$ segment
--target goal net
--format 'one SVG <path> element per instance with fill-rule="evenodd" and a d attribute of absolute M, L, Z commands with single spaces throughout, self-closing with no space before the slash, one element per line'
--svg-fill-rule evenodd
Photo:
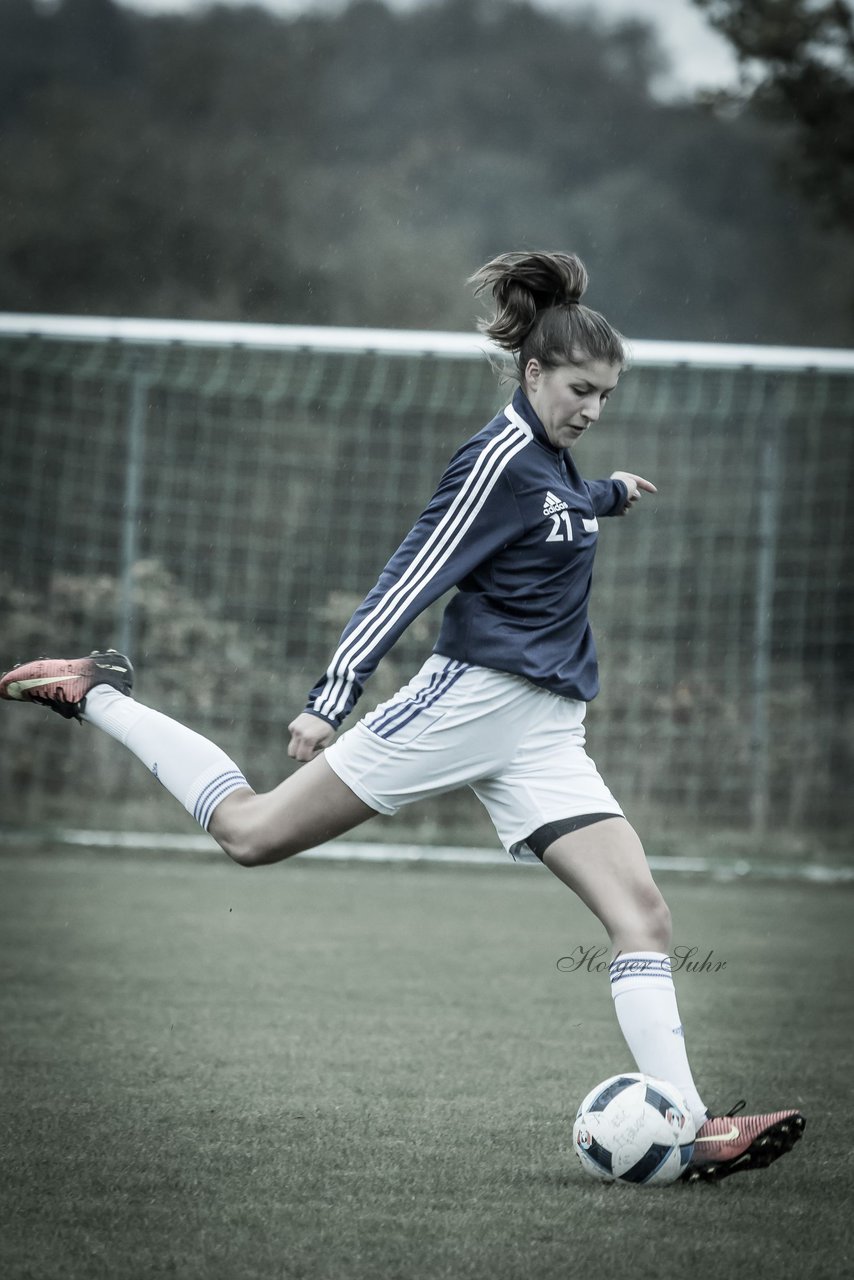
<path fill-rule="evenodd" d="M 328 659 L 342 627 L 426 502 L 450 454 L 508 400 L 479 338 L 469 335 L 0 316 L 0 486 L 0 667 L 45 652 L 68 655 L 107 645 L 131 651 L 139 696 L 217 740 L 239 762 L 256 789 L 268 789 L 288 773 L 287 728 Z M 582 471 L 591 478 L 625 468 L 650 478 L 659 488 L 629 519 L 602 522 L 592 609 L 603 687 L 588 716 L 589 747 L 605 777 L 651 846 L 674 848 L 703 836 L 724 848 L 796 846 L 811 853 L 836 843 L 852 825 L 853 517 L 848 491 L 854 459 L 854 353 L 637 342 L 631 370 L 578 455 Z M 1 802 L 16 823 L 187 830 L 177 807 L 158 797 L 143 769 L 107 739 L 44 722 L 50 712 L 0 713 Z M 495 843 L 489 824 L 472 795 L 463 793 L 374 824 L 371 838 L 470 844 Z M 394 691 L 429 653 L 437 628 L 438 605 L 416 622 L 378 668 L 357 715 Z"/>

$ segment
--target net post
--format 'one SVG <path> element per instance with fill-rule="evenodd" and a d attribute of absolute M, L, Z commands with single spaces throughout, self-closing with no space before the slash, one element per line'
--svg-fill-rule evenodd
<path fill-rule="evenodd" d="M 758 500 L 754 622 L 754 645 L 751 686 L 751 752 L 753 771 L 750 803 L 751 827 L 754 836 L 763 836 L 768 830 L 770 814 L 770 728 L 769 705 L 772 672 L 771 655 L 774 619 L 774 601 L 779 523 L 780 489 L 782 470 L 782 448 L 781 433 L 784 425 L 778 411 L 779 379 L 772 373 L 766 375 L 766 399 L 759 444 L 757 496 Z"/>
<path fill-rule="evenodd" d="M 121 582 L 119 595 L 117 624 L 119 637 L 119 647 L 122 653 L 129 654 L 134 648 L 135 619 L 133 574 L 138 552 L 138 528 L 140 516 L 149 379 L 141 360 L 137 359 L 134 363 L 128 392 L 126 423 L 127 446 L 122 516 Z"/>

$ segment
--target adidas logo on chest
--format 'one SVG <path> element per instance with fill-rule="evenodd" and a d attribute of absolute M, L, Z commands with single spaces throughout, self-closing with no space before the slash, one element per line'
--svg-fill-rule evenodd
<path fill-rule="evenodd" d="M 543 509 L 543 516 L 549 516 L 568 509 L 568 504 L 550 491 L 547 491 L 544 502 Z"/>

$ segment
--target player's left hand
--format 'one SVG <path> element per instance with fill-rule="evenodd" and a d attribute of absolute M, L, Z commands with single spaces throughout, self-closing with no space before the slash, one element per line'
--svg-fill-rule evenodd
<path fill-rule="evenodd" d="M 611 479 L 620 480 L 626 485 L 628 493 L 627 503 L 619 515 L 626 515 L 639 500 L 644 492 L 651 493 L 656 493 L 657 489 L 651 482 L 636 474 L 621 471 L 617 471 L 611 474 Z"/>

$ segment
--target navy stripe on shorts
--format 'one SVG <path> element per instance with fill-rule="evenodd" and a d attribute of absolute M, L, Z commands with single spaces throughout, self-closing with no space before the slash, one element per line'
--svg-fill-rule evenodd
<path fill-rule="evenodd" d="M 378 714 L 373 718 L 367 718 L 363 721 L 364 727 L 378 736 L 388 740 L 392 738 L 419 715 L 436 704 L 453 686 L 467 668 L 467 664 L 450 659 L 441 671 L 433 673 L 425 686 L 413 697 L 401 702 L 395 702 L 380 709 Z"/>

